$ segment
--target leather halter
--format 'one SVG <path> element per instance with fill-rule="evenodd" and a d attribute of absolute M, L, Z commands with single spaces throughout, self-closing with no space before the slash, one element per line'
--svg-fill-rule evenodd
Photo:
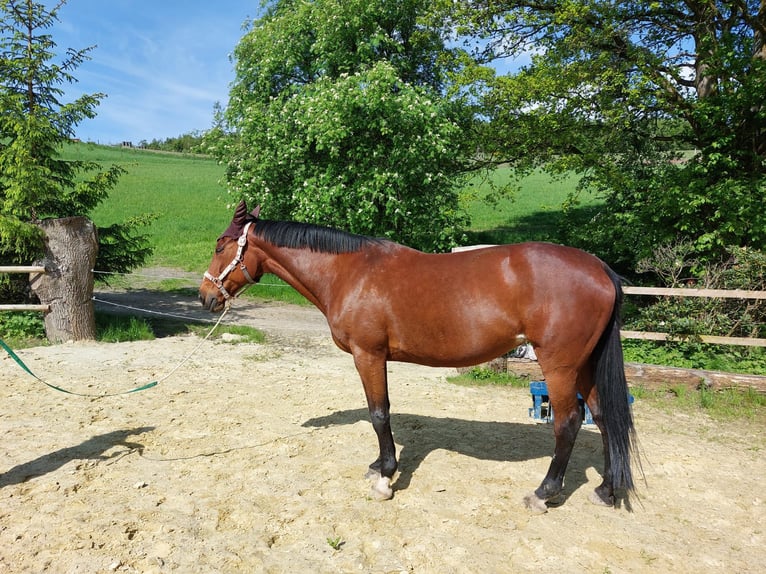
<path fill-rule="evenodd" d="M 233 299 L 246 287 L 257 282 L 250 275 L 242 258 L 245 247 L 247 244 L 247 234 L 253 222 L 251 221 L 245 225 L 241 236 L 237 239 L 238 249 L 234 258 L 224 270 L 216 278 L 207 271 L 204 273 L 204 277 L 213 283 L 219 290 L 226 301 Z M 247 282 L 245 286 L 232 296 L 223 286 L 223 282 L 230 272 L 235 269 L 238 264 Z"/>

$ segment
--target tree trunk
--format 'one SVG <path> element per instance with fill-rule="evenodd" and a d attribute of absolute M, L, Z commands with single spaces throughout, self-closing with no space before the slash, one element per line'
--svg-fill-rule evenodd
<path fill-rule="evenodd" d="M 759 9 L 754 20 L 753 28 L 754 32 L 753 39 L 754 43 L 753 60 L 766 60 L 766 0 L 761 0 Z M 755 138 L 754 146 L 756 154 L 761 158 L 766 157 L 766 127 L 764 127 L 763 116 L 762 112 L 764 107 L 763 102 L 750 111 L 753 113 L 753 118 L 760 118 L 760 127 L 755 129 Z"/>
<path fill-rule="evenodd" d="M 32 275 L 31 288 L 42 303 L 51 306 L 44 319 L 47 338 L 52 342 L 62 342 L 72 340 L 95 339 L 95 317 L 92 299 L 94 283 L 92 271 L 95 263 L 98 247 L 95 226 L 90 220 L 84 217 L 70 217 L 68 218 L 44 220 L 39 225 L 45 233 L 46 251 L 44 261 L 35 263 L 43 265 L 46 269 L 46 274 Z"/>

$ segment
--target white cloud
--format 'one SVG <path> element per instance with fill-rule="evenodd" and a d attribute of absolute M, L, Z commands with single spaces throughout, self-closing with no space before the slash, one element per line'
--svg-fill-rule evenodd
<path fill-rule="evenodd" d="M 73 73 L 80 81 L 67 89 L 67 101 L 81 94 L 101 92 L 108 95 L 97 109 L 97 117 L 82 123 L 75 131 L 80 139 L 104 143 L 162 139 L 209 128 L 212 122 L 213 105 L 217 101 L 226 102 L 233 71 L 229 56 L 243 34 L 241 25 L 257 3 L 241 0 L 227 3 L 227 11 L 222 10 L 213 3 L 192 3 L 169 0 L 154 2 L 131 0 L 78 0 L 64 6 L 59 14 L 61 21 L 51 33 L 60 50 L 97 45 L 90 54 L 91 59 Z"/>

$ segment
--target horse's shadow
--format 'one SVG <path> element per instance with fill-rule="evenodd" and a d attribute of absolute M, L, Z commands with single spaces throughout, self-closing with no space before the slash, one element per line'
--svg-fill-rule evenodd
<path fill-rule="evenodd" d="M 0 474 L 0 488 L 16 484 L 21 484 L 33 478 L 53 472 L 73 460 L 106 460 L 118 455 L 107 456 L 105 453 L 115 446 L 122 446 L 126 448 L 126 452 L 143 451 L 143 445 L 127 441 L 128 437 L 139 435 L 152 431 L 156 427 L 140 427 L 133 429 L 120 430 L 94 436 L 77 445 L 60 449 L 14 467 L 4 473 Z"/>
<path fill-rule="evenodd" d="M 506 422 L 465 420 L 448 417 L 436 417 L 399 413 L 392 413 L 391 422 L 396 442 L 402 445 L 399 457 L 399 476 L 393 486 L 394 490 L 405 490 L 410 484 L 414 473 L 433 450 L 443 449 L 481 460 L 514 462 L 551 457 L 554 449 L 553 428 L 549 425 Z M 602 441 L 599 432 L 584 428 L 579 434 L 567 471 L 564 489 L 560 502 L 564 502 L 573 492 L 588 482 L 585 471 L 592 466 L 600 470 L 603 465 Z M 334 425 L 349 425 L 361 421 L 369 421 L 368 411 L 364 408 L 336 412 L 326 416 L 309 419 L 301 426 L 308 427 L 326 427 Z M 544 473 L 539 477 L 541 482 Z"/>

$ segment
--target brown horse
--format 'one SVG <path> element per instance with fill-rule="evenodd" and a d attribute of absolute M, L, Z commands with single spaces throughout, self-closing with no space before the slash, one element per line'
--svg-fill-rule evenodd
<path fill-rule="evenodd" d="M 228 229 L 219 237 L 214 255 L 200 288 L 201 302 L 212 311 L 219 311 L 245 286 L 258 281 L 265 272 L 282 278 L 319 308 L 327 319 L 335 344 L 352 355 L 361 378 L 380 451 L 367 476 L 374 476 L 373 495 L 380 499 L 392 498 L 391 480 L 398 466 L 391 429 L 386 362 L 392 360 L 435 366 L 471 366 L 498 357 L 526 341 L 532 344 L 547 383 L 550 400 L 554 413 L 555 452 L 547 474 L 538 489 L 524 498 L 532 511 L 544 512 L 562 491 L 564 475 L 582 419 L 577 394 L 583 396 L 602 435 L 605 463 L 602 483 L 595 490 L 594 503 L 614 505 L 616 489 L 625 489 L 627 497 L 634 489 L 630 460 L 635 453 L 635 434 L 629 402 L 619 331 L 619 317 L 622 295 L 620 279 L 604 262 L 580 250 L 546 243 L 529 243 L 492 247 L 449 254 L 428 254 L 391 242 L 309 224 L 261 220 L 241 202 Z"/>

